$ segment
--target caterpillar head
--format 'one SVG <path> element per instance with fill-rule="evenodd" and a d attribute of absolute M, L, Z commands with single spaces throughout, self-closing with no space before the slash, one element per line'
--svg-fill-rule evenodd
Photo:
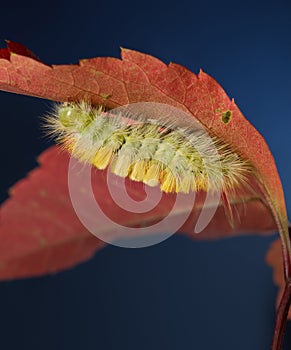
<path fill-rule="evenodd" d="M 59 122 L 64 128 L 70 132 L 75 133 L 80 133 L 91 123 L 95 116 L 90 112 L 90 110 L 83 101 L 82 105 L 76 108 L 76 104 L 68 103 L 61 105 L 58 111 Z"/>

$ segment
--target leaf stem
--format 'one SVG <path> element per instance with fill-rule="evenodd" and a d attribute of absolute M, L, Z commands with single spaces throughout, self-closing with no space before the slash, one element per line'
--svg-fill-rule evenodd
<path fill-rule="evenodd" d="M 290 242 L 291 234 L 291 228 L 288 224 L 288 227 L 286 228 L 279 223 L 278 224 L 281 239 L 282 249 L 284 268 L 284 273 L 286 284 L 290 281 L 291 281 L 291 240 Z"/>
<path fill-rule="evenodd" d="M 277 311 L 275 327 L 272 346 L 272 350 L 281 350 L 283 345 L 284 335 L 286 325 L 287 317 L 291 301 L 291 280 L 290 280 L 286 282 L 285 288 Z"/>

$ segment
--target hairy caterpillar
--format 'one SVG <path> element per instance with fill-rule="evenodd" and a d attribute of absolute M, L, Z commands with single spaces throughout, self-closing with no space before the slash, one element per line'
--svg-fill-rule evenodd
<path fill-rule="evenodd" d="M 227 195 L 247 181 L 247 177 L 252 168 L 249 162 L 216 137 L 208 134 L 194 123 L 171 115 L 164 108 L 160 108 L 161 104 L 154 104 L 156 108 L 150 108 L 146 113 L 140 109 L 135 109 L 131 112 L 127 110 L 106 111 L 101 107 L 94 107 L 83 101 L 78 103 L 65 103 L 57 105 L 53 116 L 46 117 L 46 126 L 51 134 L 55 136 L 57 140 L 76 157 L 82 161 L 90 163 L 100 170 L 109 167 L 111 172 L 122 177 L 128 177 L 135 181 L 140 181 L 151 186 L 160 185 L 161 190 L 165 192 L 188 193 L 192 191 L 221 191 L 228 205 Z"/>

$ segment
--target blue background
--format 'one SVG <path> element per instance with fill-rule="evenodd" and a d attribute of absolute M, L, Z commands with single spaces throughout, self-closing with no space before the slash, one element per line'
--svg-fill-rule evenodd
<path fill-rule="evenodd" d="M 265 253 L 274 237 L 244 237 L 214 242 L 195 242 L 177 235 L 163 243 L 149 248 L 133 250 L 110 246 L 98 253 L 94 259 L 71 270 L 47 277 L 0 283 L 0 349 L 109 350 L 182 349 L 264 350 L 270 348 L 275 314 L 274 303 L 277 290 L 272 281 L 271 270 L 264 262 Z M 1 3 L 0 16 L 0 37 L 23 43 L 47 63 L 75 63 L 81 58 L 100 56 L 119 56 L 120 45 L 151 54 L 166 62 L 175 61 L 198 73 L 200 67 L 218 80 L 230 96 L 234 98 L 244 114 L 265 137 L 275 157 L 283 184 L 289 213 L 291 208 L 290 126 L 291 54 L 291 6 L 289 1 L 179 1 L 174 3 L 159 1 L 136 2 L 130 1 L 62 1 L 39 2 L 14 0 Z M 38 117 L 48 111 L 49 103 L 43 100 L 0 92 L 1 118 L 1 201 L 7 197 L 7 189 L 36 165 L 36 156 L 49 146 L 49 142 L 43 138 Z M 288 324 L 286 349 L 291 346 L 291 328 Z"/>

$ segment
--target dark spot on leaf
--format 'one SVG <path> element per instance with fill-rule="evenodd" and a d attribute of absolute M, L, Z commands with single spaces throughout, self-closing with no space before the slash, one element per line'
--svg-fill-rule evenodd
<path fill-rule="evenodd" d="M 222 121 L 226 124 L 228 124 L 231 119 L 232 115 L 232 112 L 229 110 L 225 112 L 223 112 L 221 117 Z"/>

